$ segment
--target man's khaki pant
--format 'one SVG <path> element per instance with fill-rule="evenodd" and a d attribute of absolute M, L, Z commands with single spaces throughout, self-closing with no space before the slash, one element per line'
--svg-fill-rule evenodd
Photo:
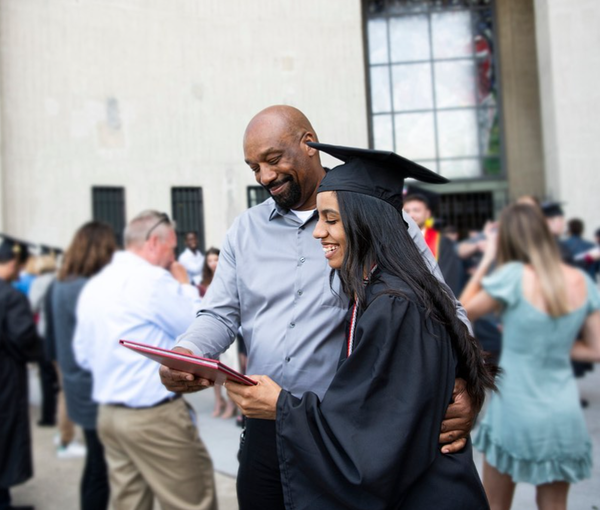
<path fill-rule="evenodd" d="M 109 471 L 111 500 L 114 510 L 151 510 L 156 496 L 163 510 L 217 510 L 217 505 L 212 461 L 190 416 L 190 408 L 183 398 L 148 409 L 134 409 L 118 406 L 100 405 L 98 417 L 98 434 L 103 444 Z"/>

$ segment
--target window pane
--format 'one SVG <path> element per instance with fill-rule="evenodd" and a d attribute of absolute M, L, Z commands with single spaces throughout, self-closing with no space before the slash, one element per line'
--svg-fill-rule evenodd
<path fill-rule="evenodd" d="M 367 3 L 367 12 L 370 14 L 379 14 L 384 12 L 385 10 L 385 0 L 368 0 Z"/>
<path fill-rule="evenodd" d="M 431 0 L 388 0 L 388 12 L 393 13 L 402 13 L 419 12 L 425 12 L 431 3 Z"/>
<path fill-rule="evenodd" d="M 440 157 L 453 157 L 478 156 L 478 140 L 476 110 L 458 110 L 456 111 L 438 111 L 437 116 Z"/>
<path fill-rule="evenodd" d="M 470 5 L 470 1 L 468 0 L 434 0 L 433 2 L 433 6 L 438 8 L 449 7 L 455 7 L 466 6 Z"/>
<path fill-rule="evenodd" d="M 428 20 L 428 16 L 424 15 L 416 16 L 403 16 L 390 19 L 390 30 L 391 62 L 397 62 L 427 60 L 431 59 Z"/>
<path fill-rule="evenodd" d="M 481 173 L 480 170 L 480 164 L 478 159 L 462 159 L 458 160 L 445 160 L 440 161 L 440 174 L 449 179 L 470 178 L 479 177 Z"/>
<path fill-rule="evenodd" d="M 387 28 L 387 21 L 384 19 L 376 19 L 368 21 L 368 26 L 369 61 L 371 64 L 388 63 L 388 51 Z"/>
<path fill-rule="evenodd" d="M 498 113 L 496 108 L 487 108 L 478 110 L 478 117 L 480 133 L 481 154 L 485 156 L 500 156 L 500 147 L 499 124 Z"/>
<path fill-rule="evenodd" d="M 432 159 L 436 157 L 434 121 L 433 112 L 417 113 L 399 114 L 395 115 L 395 133 L 396 137 L 395 141 L 396 151 L 400 154 L 410 159 Z"/>
<path fill-rule="evenodd" d="M 416 162 L 428 169 L 434 172 L 438 173 L 438 167 L 437 160 L 417 160 Z"/>
<path fill-rule="evenodd" d="M 374 148 L 380 150 L 394 151 L 393 140 L 393 136 L 392 115 L 377 115 L 373 117 L 373 126 Z"/>
<path fill-rule="evenodd" d="M 481 104 L 485 104 L 486 100 L 491 96 L 497 96 L 496 91 L 496 81 L 494 65 L 495 57 L 493 50 L 492 29 L 492 14 L 491 9 L 478 10 L 474 14 L 474 25 L 475 35 L 474 39 L 475 51 L 475 58 L 477 69 L 478 99 Z"/>
<path fill-rule="evenodd" d="M 392 67 L 393 93 L 393 102 L 395 111 L 405 110 L 429 109 L 433 108 L 431 64 L 412 64 L 396 65 Z"/>
<path fill-rule="evenodd" d="M 388 112 L 391 111 L 391 100 L 389 74 L 389 66 L 378 66 L 371 68 L 371 85 L 372 113 Z"/>
<path fill-rule="evenodd" d="M 460 60 L 462 61 L 442 62 L 436 62 L 435 67 L 436 101 L 438 108 L 474 106 L 475 104 L 474 66 L 472 60 Z"/>
<path fill-rule="evenodd" d="M 501 175 L 501 162 L 499 157 L 491 157 L 487 158 L 484 158 L 483 163 L 483 171 L 484 175 L 493 177 L 497 177 Z"/>
<path fill-rule="evenodd" d="M 432 25 L 433 55 L 434 59 L 472 56 L 471 13 L 467 10 L 441 12 L 432 14 Z"/>

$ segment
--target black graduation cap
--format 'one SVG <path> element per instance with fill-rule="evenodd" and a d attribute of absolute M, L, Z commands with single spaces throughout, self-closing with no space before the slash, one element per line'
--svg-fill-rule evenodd
<path fill-rule="evenodd" d="M 392 152 L 339 146 L 312 142 L 307 142 L 308 145 L 345 162 L 328 171 L 318 188 L 318 192 L 329 191 L 349 191 L 369 195 L 387 202 L 394 206 L 398 211 L 402 211 L 404 178 L 412 178 L 425 182 L 442 184 L 450 181 L 418 164 Z"/>
<path fill-rule="evenodd" d="M 45 245 L 41 244 L 43 245 L 40 245 L 40 253 L 43 255 L 53 255 L 57 256 L 63 253 L 63 249 L 59 248 Z"/>
<path fill-rule="evenodd" d="M 562 202 L 546 201 L 541 204 L 540 207 L 543 213 L 546 218 L 550 218 L 558 216 L 564 216 L 564 212 L 562 208 Z"/>
<path fill-rule="evenodd" d="M 0 234 L 3 239 L 0 245 L 0 262 L 7 262 L 11 260 L 16 259 L 22 264 L 29 258 L 29 247 L 36 246 L 31 243 L 17 239 L 7 234 Z"/>

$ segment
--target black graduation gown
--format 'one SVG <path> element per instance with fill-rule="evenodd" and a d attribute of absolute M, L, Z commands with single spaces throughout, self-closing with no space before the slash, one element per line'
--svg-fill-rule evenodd
<path fill-rule="evenodd" d="M 376 271 L 367 291 L 368 305 L 357 321 L 354 351 L 347 360 L 344 352 L 337 373 L 321 402 L 314 393 L 307 393 L 300 399 L 283 390 L 277 402 L 277 446 L 285 503 L 287 510 L 350 509 L 364 510 L 395 509 L 453 509 L 467 510 L 488 508 L 487 500 L 473 461 L 470 442 L 460 454 L 442 455 L 438 441 L 440 427 L 453 391 L 457 361 L 448 335 L 442 327 L 424 318 L 424 310 L 416 304 L 413 293 L 402 280 Z M 380 294 L 389 287 L 402 291 L 408 298 Z"/>
<path fill-rule="evenodd" d="M 27 361 L 40 360 L 42 352 L 41 342 L 37 334 L 35 325 L 27 297 L 0 278 L 0 487 L 7 488 L 26 481 L 33 475 L 28 394 Z"/>

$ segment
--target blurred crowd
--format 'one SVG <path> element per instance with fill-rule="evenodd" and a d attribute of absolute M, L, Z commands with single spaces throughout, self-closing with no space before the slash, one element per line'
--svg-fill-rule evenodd
<path fill-rule="evenodd" d="M 130 416 L 136 414 L 145 422 L 161 429 L 163 443 L 153 445 L 158 452 L 178 441 L 179 456 L 173 452 L 172 479 L 164 482 L 164 492 L 172 492 L 172 485 L 184 469 L 194 468 L 195 474 L 187 493 L 182 489 L 177 497 L 160 494 L 160 479 L 164 478 L 165 458 L 151 481 L 134 498 L 148 500 L 160 495 L 164 508 L 212 508 L 216 506 L 211 460 L 197 434 L 189 436 L 189 428 L 195 429 L 195 417 L 189 407 L 162 386 L 156 374 L 156 363 L 133 353 L 113 351 L 107 346 L 106 337 L 150 341 L 171 349 L 177 336 L 191 323 L 201 300 L 211 283 L 218 263 L 219 249 L 212 247 L 204 254 L 199 250 L 196 232 L 187 232 L 185 248 L 175 261 L 176 246 L 174 225 L 166 214 L 145 210 L 127 225 L 124 250 L 117 247 L 115 234 L 109 225 L 94 220 L 78 228 L 67 251 L 42 247 L 4 235 L 0 248 L 0 288 L 3 329 L 0 343 L 1 413 L 0 438 L 0 508 L 17 508 L 11 506 L 10 487 L 22 483 L 32 476 L 31 438 L 29 425 L 27 365 L 36 365 L 39 378 L 41 401 L 38 426 L 57 428 L 54 440 L 58 459 L 86 457 L 80 484 L 80 507 L 86 509 L 107 509 L 110 496 L 108 458 L 119 462 L 128 457 L 129 470 L 122 464 L 119 469 L 121 477 L 142 477 L 134 464 L 151 465 L 148 452 L 131 452 L 140 443 L 140 428 L 132 427 Z M 147 413 L 173 403 L 183 407 L 188 421 L 173 417 L 174 427 L 170 431 L 165 420 L 151 420 Z M 124 435 L 110 424 L 99 425 L 99 404 L 116 412 L 118 426 L 130 428 L 130 443 L 123 447 Z M 215 390 L 215 416 L 231 418 L 237 415 L 237 407 Z M 223 361 L 241 371 L 244 364 L 241 336 L 233 348 L 223 355 Z M 133 509 L 138 503 L 124 495 L 120 504 Z M 206 484 L 197 484 L 198 473 L 205 473 Z M 188 456 L 190 463 L 184 467 L 176 467 Z M 76 348 L 77 337 L 84 345 Z"/>
<path fill-rule="evenodd" d="M 58 458 L 86 457 L 80 484 L 81 509 L 106 509 L 111 498 L 117 508 L 150 507 L 155 496 L 165 509 L 217 508 L 212 462 L 196 428 L 196 417 L 187 403 L 160 383 L 154 362 L 105 341 L 109 338 L 139 340 L 168 349 L 192 322 L 217 269 L 220 251 L 212 247 L 202 254 L 195 231 L 185 234 L 185 248 L 176 260 L 176 227 L 166 214 L 151 210 L 140 213 L 126 226 L 123 250 L 118 247 L 111 227 L 95 220 L 79 227 L 66 251 L 46 249 L 34 254 L 29 244 L 4 235 L 0 249 L 0 311 L 3 325 L 0 362 L 0 444 L 6 453 L 0 461 L 0 509 L 11 508 L 10 488 L 32 477 L 26 364 L 37 363 L 42 398 L 38 426 L 57 427 L 55 442 Z M 537 322 L 536 328 L 554 327 L 544 341 L 556 334 L 557 320 L 572 322 L 558 333 L 556 352 L 572 358 L 572 374 L 579 378 L 593 368 L 594 352 L 589 346 L 594 329 L 586 323 L 589 310 L 600 305 L 594 302 L 600 265 L 600 229 L 593 240 L 586 240 L 583 221 L 575 218 L 566 220 L 560 203 L 541 203 L 532 197 L 523 197 L 504 210 L 499 222 L 491 220 L 460 240 L 456 227 L 435 228 L 429 197 L 414 190 L 404 197 L 404 209 L 419 227 L 450 288 L 462 302 L 472 322 L 474 333 L 492 363 L 499 364 L 506 378 L 502 391 L 509 395 L 512 383 L 519 388 L 519 399 L 529 391 L 528 413 L 537 406 L 538 382 L 514 381 L 515 366 L 523 363 L 523 352 L 535 348 L 534 342 L 523 347 L 524 321 Z M 508 478 L 498 466 L 507 456 L 493 436 L 523 421 L 522 427 L 533 426 L 531 417 L 519 416 L 509 425 L 497 417 L 508 412 L 501 400 L 495 396 L 474 444 L 485 453 L 484 482 L 490 501 L 508 497 L 519 477 Z M 246 360 L 240 335 L 220 360 L 244 374 Z M 239 414 L 235 405 L 216 385 L 213 417 L 230 418 Z M 584 441 L 584 458 L 565 481 L 571 483 L 585 477 L 591 464 L 590 445 Z M 553 365 L 529 364 L 523 371 L 560 372 L 560 359 Z M 578 417 L 573 427 L 580 439 L 588 434 Z M 527 481 L 542 486 L 543 476 L 536 472 Z M 566 497 L 566 492 L 538 495 L 538 499 Z M 515 336 L 521 339 L 515 356 Z M 571 406 L 575 395 L 564 396 Z M 535 310 L 524 311 L 524 303 Z M 577 406 L 589 405 L 582 399 Z M 572 315 L 582 309 L 581 317 Z"/>

